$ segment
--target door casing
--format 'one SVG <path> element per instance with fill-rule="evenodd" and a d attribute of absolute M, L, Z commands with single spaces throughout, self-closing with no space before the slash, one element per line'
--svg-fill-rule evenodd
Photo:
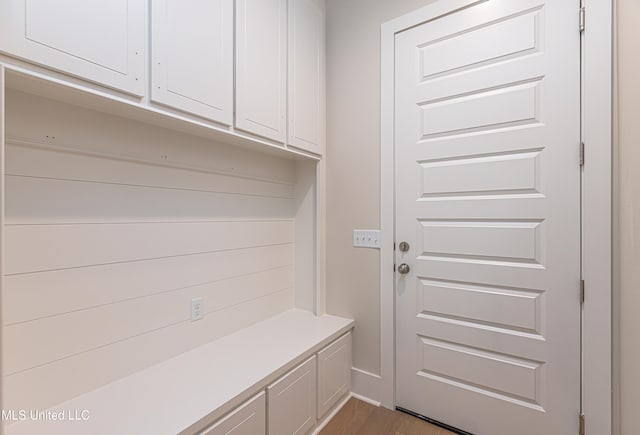
<path fill-rule="evenodd" d="M 612 198 L 613 92 L 612 88 L 613 54 L 613 0 L 574 0 L 576 4 L 576 32 L 578 28 L 579 7 L 585 6 L 586 26 L 582 39 L 582 139 L 585 144 L 585 162 L 582 175 L 582 276 L 585 281 L 585 300 L 583 305 L 582 346 L 582 409 L 589 432 L 605 435 L 612 435 L 613 412 L 612 383 Z M 381 30 L 381 168 L 380 227 L 381 231 L 380 288 L 381 375 L 367 380 L 374 385 L 353 385 L 357 394 L 358 388 L 379 393 L 379 397 L 372 397 L 388 408 L 395 408 L 395 284 L 393 267 L 395 235 L 394 112 L 394 98 L 395 34 L 438 17 L 485 0 L 439 0 L 413 12 L 384 23 Z"/>

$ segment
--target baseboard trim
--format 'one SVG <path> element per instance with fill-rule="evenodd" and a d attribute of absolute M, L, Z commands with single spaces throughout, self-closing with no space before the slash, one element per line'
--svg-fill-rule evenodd
<path fill-rule="evenodd" d="M 351 372 L 352 388 L 353 391 L 349 393 L 329 412 L 325 416 L 322 420 L 318 421 L 312 435 L 317 435 L 345 405 L 352 397 L 377 407 L 381 407 L 381 402 L 376 399 L 379 395 L 381 389 L 382 381 L 381 376 L 356 368 L 352 368 Z"/>
<path fill-rule="evenodd" d="M 312 433 L 312 435 L 317 435 L 333 418 L 345 405 L 352 397 L 354 393 L 348 393 L 344 398 L 344 399 L 335 406 L 332 411 L 325 415 L 325 416 L 321 421 L 317 423 L 315 430 Z"/>
<path fill-rule="evenodd" d="M 353 367 L 351 371 L 352 389 L 352 393 L 362 398 L 366 398 L 366 402 L 379 406 L 382 402 L 382 390 L 383 384 L 381 376 Z"/>
<path fill-rule="evenodd" d="M 365 402 L 374 406 L 379 407 L 381 406 L 381 402 L 373 400 L 367 397 L 354 393 L 350 395 L 355 399 Z"/>

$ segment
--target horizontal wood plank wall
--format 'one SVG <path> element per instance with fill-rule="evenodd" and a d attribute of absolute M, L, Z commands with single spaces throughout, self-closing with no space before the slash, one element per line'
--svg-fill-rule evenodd
<path fill-rule="evenodd" d="M 294 306 L 295 163 L 215 144 L 196 138 L 18 92 L 8 92 L 6 164 L 5 285 L 3 300 L 3 384 L 6 409 L 45 409 L 283 311 Z M 204 298 L 204 320 L 190 321 L 190 300 L 199 297 Z"/>

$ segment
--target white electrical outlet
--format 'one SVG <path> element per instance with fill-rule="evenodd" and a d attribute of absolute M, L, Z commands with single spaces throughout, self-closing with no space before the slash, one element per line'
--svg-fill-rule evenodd
<path fill-rule="evenodd" d="M 191 300 L 191 321 L 201 320 L 204 316 L 203 298 L 195 298 Z"/>
<path fill-rule="evenodd" d="M 353 230 L 353 247 L 378 248 L 380 248 L 380 230 Z"/>

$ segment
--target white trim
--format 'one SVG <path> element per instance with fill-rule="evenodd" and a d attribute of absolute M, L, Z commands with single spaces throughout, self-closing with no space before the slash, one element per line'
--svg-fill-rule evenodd
<path fill-rule="evenodd" d="M 312 433 L 312 435 L 316 435 L 320 433 L 335 416 L 346 404 L 354 395 L 350 393 L 345 396 L 333 409 L 333 410 L 326 415 L 321 421 L 317 423 L 316 427 Z"/>
<path fill-rule="evenodd" d="M 381 406 L 380 402 L 373 400 L 367 397 L 365 397 L 355 393 L 352 393 L 351 396 L 355 399 L 359 400 L 377 407 L 379 407 Z"/>
<path fill-rule="evenodd" d="M 326 158 L 323 157 L 316 165 L 315 196 L 315 202 L 316 206 L 315 215 L 316 221 L 314 226 L 315 232 L 315 251 L 316 255 L 315 272 L 315 293 L 316 297 L 315 304 L 315 312 L 318 317 L 326 314 Z"/>
<path fill-rule="evenodd" d="M 382 25 L 381 40 L 381 152 L 380 161 L 381 168 L 380 181 L 380 292 L 380 370 L 381 386 L 379 395 L 375 396 L 385 408 L 395 409 L 395 287 L 393 270 L 395 234 L 394 221 L 395 206 L 394 195 L 395 186 L 394 171 L 393 127 L 394 109 L 394 39 L 395 31 L 390 22 Z"/>
<path fill-rule="evenodd" d="M 589 432 L 604 435 L 611 434 L 611 387 L 611 289 L 611 245 L 612 241 L 611 222 L 612 205 L 611 200 L 612 174 L 612 0 L 586 0 L 587 28 L 585 32 L 583 74 L 584 85 L 583 102 L 583 138 L 588 147 L 583 179 L 583 267 L 587 293 L 584 308 L 583 335 L 584 356 L 583 379 L 583 407 Z M 380 402 L 387 408 L 395 408 L 395 378 L 394 367 L 395 345 L 395 308 L 393 263 L 394 223 L 394 93 L 394 40 L 396 34 L 442 15 L 479 3 L 473 0 L 451 0 L 432 4 L 383 24 L 381 31 L 381 194 L 380 213 L 381 235 L 380 267 L 381 381 Z M 578 1 L 576 1 L 576 17 L 578 12 Z"/>
<path fill-rule="evenodd" d="M 583 275 L 586 293 L 583 309 L 583 409 L 588 433 L 605 435 L 612 433 L 612 236 L 612 76 L 613 0 L 585 0 L 587 26 L 584 34 L 583 45 L 583 137 L 586 147 L 585 165 L 583 171 Z"/>
<path fill-rule="evenodd" d="M 325 416 L 317 425 L 311 435 L 318 435 L 348 402 L 349 400 L 353 398 L 364 402 L 377 407 L 380 407 L 380 403 L 368 398 L 352 392 L 348 394 L 334 407 L 332 411 Z"/>
<path fill-rule="evenodd" d="M 0 62 L 5 68 L 5 81 L 10 80 L 6 75 L 11 74 L 11 81 L 15 82 L 18 76 L 22 86 L 30 86 L 38 95 L 85 107 L 147 123 L 160 126 L 216 141 L 240 146 L 260 152 L 274 155 L 293 160 L 302 160 L 319 161 L 322 157 L 302 150 L 285 148 L 281 143 L 230 127 L 221 125 L 165 106 L 151 104 L 147 105 L 106 88 L 96 87 L 69 77 L 29 65 L 24 65 L 20 62 L 0 54 Z"/>
<path fill-rule="evenodd" d="M 381 376 L 353 367 L 351 370 L 351 376 L 352 392 L 360 397 L 366 397 L 368 402 L 373 403 L 377 403 L 377 407 L 381 405 L 379 399 L 382 395 L 382 380 Z"/>
<path fill-rule="evenodd" d="M 4 229 L 5 212 L 4 208 L 5 198 L 4 190 L 5 170 L 5 67 L 0 63 L 0 324 L 4 324 L 2 321 L 2 312 L 4 307 L 2 305 L 2 296 L 4 293 Z M 3 334 L 4 328 L 0 329 L 0 373 L 2 370 L 2 366 L 4 343 L 4 338 Z M 4 390 L 0 382 L 0 410 L 4 408 Z M 5 422 L 3 418 L 0 422 L 0 435 L 4 434 Z"/>
<path fill-rule="evenodd" d="M 612 401 L 612 434 L 617 435 L 622 434 L 621 395 L 621 381 L 620 377 L 621 363 L 620 310 L 620 253 L 620 177 L 616 175 L 613 179 L 613 220 L 612 225 L 613 229 L 612 244 L 612 320 L 612 390 L 613 394 Z M 613 88 L 612 92 L 614 96 L 613 107 L 613 152 L 612 173 L 619 174 L 620 162 L 619 152 L 620 148 L 620 122 L 619 118 L 620 110 L 619 78 L 620 74 L 619 61 L 619 45 L 620 33 L 618 28 L 619 18 L 619 2 L 615 2 L 613 9 L 613 21 L 614 25 L 613 40 Z"/>

